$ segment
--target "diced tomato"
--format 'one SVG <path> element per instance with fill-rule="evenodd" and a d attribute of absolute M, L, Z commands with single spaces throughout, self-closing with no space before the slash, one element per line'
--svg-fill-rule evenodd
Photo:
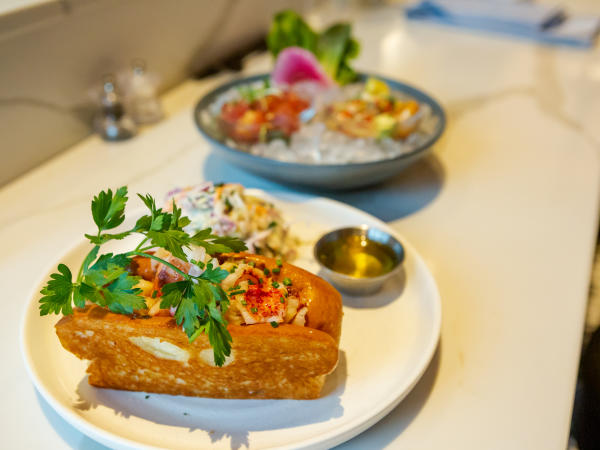
<path fill-rule="evenodd" d="M 284 134 L 289 135 L 298 130 L 300 123 L 298 115 L 293 105 L 286 103 L 280 103 L 273 111 L 273 118 L 271 122 L 274 128 L 283 132 Z"/>
<path fill-rule="evenodd" d="M 225 120 L 222 116 L 222 125 L 225 133 L 235 140 L 240 142 L 253 143 L 259 140 L 261 129 L 266 122 L 266 120 L 263 112 L 248 109 L 243 114 L 243 115 L 235 120 L 231 121 Z"/>
<path fill-rule="evenodd" d="M 244 101 L 237 102 L 226 103 L 222 106 L 221 113 L 221 119 L 228 122 L 234 122 L 241 118 L 244 114 L 244 113 L 250 109 L 249 105 Z"/>
<path fill-rule="evenodd" d="M 260 140 L 268 131 L 279 131 L 288 136 L 299 128 L 300 124 L 299 115 L 302 111 L 309 107 L 309 103 L 292 92 L 284 92 L 280 94 L 270 94 L 253 101 L 249 104 L 242 100 L 224 104 L 221 110 L 220 120 L 221 126 L 226 135 L 239 142 L 248 143 L 254 143 Z"/>

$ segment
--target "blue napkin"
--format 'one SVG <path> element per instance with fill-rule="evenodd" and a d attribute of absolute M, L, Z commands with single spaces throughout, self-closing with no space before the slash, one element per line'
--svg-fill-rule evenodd
<path fill-rule="evenodd" d="M 506 33 L 539 41 L 544 43 L 585 47 L 591 47 L 600 29 L 600 17 L 579 15 L 575 16 L 568 16 L 563 9 L 556 6 L 530 2 L 502 1 L 460 0 L 423 0 L 412 3 L 405 8 L 405 13 L 408 18 L 464 27 L 473 29 Z"/>

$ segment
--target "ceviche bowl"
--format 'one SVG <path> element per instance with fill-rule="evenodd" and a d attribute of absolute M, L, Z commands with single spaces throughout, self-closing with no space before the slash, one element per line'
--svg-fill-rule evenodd
<path fill-rule="evenodd" d="M 418 126 L 413 126 L 413 131 L 399 139 L 388 139 L 379 147 L 373 147 L 375 140 L 346 135 L 326 129 L 325 125 L 315 124 L 317 113 L 312 105 L 297 115 L 302 127 L 297 137 L 283 139 L 254 145 L 232 139 L 219 116 L 224 104 L 238 92 L 257 86 L 265 86 L 263 90 L 270 89 L 270 74 L 261 74 L 234 80 L 218 87 L 204 96 L 197 104 L 194 113 L 194 119 L 202 135 L 212 143 L 214 151 L 222 158 L 251 172 L 279 182 L 335 190 L 351 189 L 375 184 L 395 175 L 427 154 L 433 145 L 441 136 L 445 127 L 445 114 L 439 103 L 421 90 L 406 84 L 383 77 L 360 73 L 355 84 L 360 87 L 368 84 L 371 79 L 387 87 L 395 95 L 419 105 L 420 117 Z M 311 155 L 310 144 L 317 148 L 327 144 L 319 143 L 311 144 L 313 128 L 322 133 L 315 140 L 324 136 L 333 141 L 332 148 L 322 160 Z M 354 94 L 349 93 L 344 101 L 351 102 Z M 352 114 L 342 110 L 352 122 Z M 296 152 L 299 145 L 305 147 Z"/>

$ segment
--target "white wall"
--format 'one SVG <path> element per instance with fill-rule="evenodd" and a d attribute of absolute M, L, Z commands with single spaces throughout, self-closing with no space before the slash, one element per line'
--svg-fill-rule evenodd
<path fill-rule="evenodd" d="M 292 5 L 297 8 L 303 6 L 303 2 L 269 0 L 42 0 L 39 5 L 0 15 L 0 185 L 4 183 L 81 139 L 90 133 L 90 103 L 88 92 L 91 86 L 99 82 L 104 74 L 128 67 L 134 58 L 146 59 L 148 69 L 160 73 L 163 90 L 179 82 L 194 71 L 213 62 L 228 52 L 247 45 L 266 31 L 274 12 Z"/>

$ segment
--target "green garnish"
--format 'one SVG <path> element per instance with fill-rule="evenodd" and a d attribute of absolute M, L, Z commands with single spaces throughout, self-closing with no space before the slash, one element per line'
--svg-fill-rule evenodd
<path fill-rule="evenodd" d="M 269 230 L 271 228 L 275 228 L 273 227 L 277 226 L 277 222 L 275 221 L 271 221 L 268 226 Z"/>
<path fill-rule="evenodd" d="M 274 268 L 272 269 L 272 273 L 277 275 L 278 274 L 280 273 L 280 268 L 276 267 L 278 268 Z"/>
<path fill-rule="evenodd" d="M 253 313 L 257 313 L 258 312 L 258 308 L 254 307 L 253 307 L 249 310 Z"/>
<path fill-rule="evenodd" d="M 287 277 L 283 279 L 283 284 L 286 286 L 290 286 L 292 285 L 292 281 Z"/>
<path fill-rule="evenodd" d="M 263 270 L 264 275 L 268 277 L 270 275 L 270 271 L 266 266 Z"/>
<path fill-rule="evenodd" d="M 263 278 L 259 278 L 259 280 L 258 278 L 259 284 L 263 284 L 263 280 L 264 282 Z"/>
<path fill-rule="evenodd" d="M 224 202 L 226 207 L 225 210 L 226 213 L 228 213 L 232 211 L 233 210 L 233 206 L 230 202 L 228 197 L 226 197 Z"/>
<path fill-rule="evenodd" d="M 154 290 L 152 293 L 151 297 L 154 299 L 157 296 L 158 292 L 157 290 Z"/>
<path fill-rule="evenodd" d="M 246 304 L 248 303 L 244 300 L 241 300 L 240 303 L 244 306 L 248 305 Z"/>
<path fill-rule="evenodd" d="M 280 284 L 277 281 L 273 280 L 271 284 L 273 286 L 271 287 L 278 288 L 279 288 Z"/>
<path fill-rule="evenodd" d="M 279 325 L 279 323 L 272 321 L 268 323 L 270 323 L 270 324 L 273 328 L 277 328 Z"/>
<path fill-rule="evenodd" d="M 255 267 L 256 263 L 254 261 L 250 261 L 249 263 L 248 261 L 248 265 L 252 267 Z"/>
<path fill-rule="evenodd" d="M 280 298 L 280 302 L 283 304 L 285 303 L 285 299 L 282 295 Z"/>
<path fill-rule="evenodd" d="M 254 285 L 255 283 L 250 279 L 248 279 L 248 285 Z"/>
<path fill-rule="evenodd" d="M 226 356 L 230 355 L 232 338 L 227 329 L 227 323 L 223 316 L 229 305 L 229 299 L 219 284 L 229 273 L 209 263 L 202 274 L 193 277 L 167 261 L 146 252 L 157 247 L 163 248 L 181 260 L 188 262 L 184 249 L 194 245 L 204 247 L 208 254 L 243 251 L 247 248 L 240 239 L 213 235 L 209 227 L 191 236 L 182 229 L 191 222 L 173 202 L 171 213 L 156 207 L 155 200 L 149 195 L 137 195 L 149 210 L 149 214 L 142 216 L 131 229 L 118 233 L 106 233 L 124 223 L 128 188 L 124 186 L 113 192 L 109 189 L 95 196 L 91 204 L 92 217 L 98 229 L 97 235 L 85 235 L 94 246 L 85 258 L 74 280 L 70 269 L 62 263 L 41 291 L 42 296 L 39 301 L 40 316 L 52 313 L 68 315 L 72 314 L 72 304 L 80 308 L 85 306 L 86 300 L 120 314 L 132 314 L 135 310 L 147 308 L 141 289 L 135 287 L 141 277 L 131 275 L 128 270 L 134 256 L 150 258 L 163 264 L 180 275 L 183 280 L 163 285 L 160 308 L 175 308 L 175 323 L 182 326 L 191 343 L 202 333 L 207 334 L 213 350 L 215 364 L 222 367 Z M 143 238 L 134 250 L 118 254 L 108 253 L 99 255 L 100 246 L 111 240 L 118 240 L 139 233 Z"/>
<path fill-rule="evenodd" d="M 245 293 L 247 292 L 244 290 L 235 290 L 237 291 L 230 292 L 229 295 L 230 297 L 233 296 Z"/>
<path fill-rule="evenodd" d="M 278 267 L 282 267 L 282 260 L 279 258 L 277 258 L 276 263 Z"/>
<path fill-rule="evenodd" d="M 274 57 L 287 47 L 295 46 L 303 48 L 313 53 L 319 61 L 329 76 L 342 85 L 355 80 L 357 76 L 356 72 L 349 66 L 349 61 L 357 57 L 360 51 L 360 45 L 351 35 L 351 25 L 347 23 L 341 23 L 333 24 L 321 33 L 315 32 L 303 19 L 300 15 L 291 10 L 285 10 L 275 15 L 266 39 L 268 49 Z"/>

